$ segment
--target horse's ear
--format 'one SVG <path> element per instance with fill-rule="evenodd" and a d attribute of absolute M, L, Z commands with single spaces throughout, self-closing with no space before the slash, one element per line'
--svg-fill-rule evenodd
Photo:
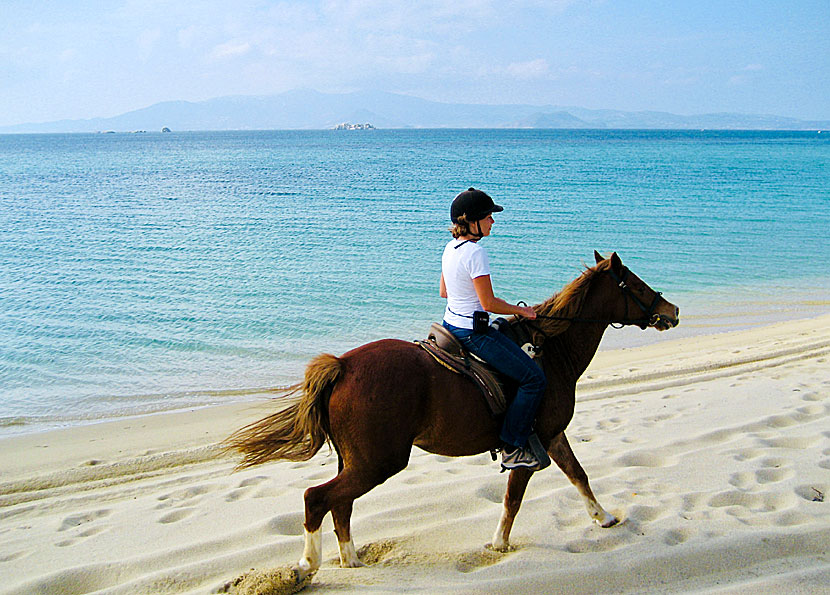
<path fill-rule="evenodd" d="M 595 249 L 594 254 L 596 263 L 598 264 L 604 259 L 601 254 L 597 251 Z"/>
<path fill-rule="evenodd" d="M 612 270 L 616 273 L 620 272 L 623 266 L 620 258 L 615 251 L 610 257 Z"/>

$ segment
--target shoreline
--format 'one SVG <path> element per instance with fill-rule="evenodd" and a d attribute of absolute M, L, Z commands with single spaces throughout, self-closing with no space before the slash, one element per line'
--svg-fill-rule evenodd
<path fill-rule="evenodd" d="M 739 294 L 735 302 L 724 302 L 722 287 L 719 298 L 712 300 L 710 296 L 688 296 L 681 304 L 681 325 L 665 333 L 655 333 L 652 328 L 645 331 L 635 327 L 607 330 L 599 347 L 598 355 L 611 350 L 629 349 L 678 340 L 682 338 L 723 334 L 761 328 L 780 323 L 819 318 L 830 313 L 830 301 L 819 288 L 807 291 L 802 289 L 799 299 L 777 299 L 777 295 L 769 288 L 760 296 L 753 292 L 753 301 L 746 298 L 747 287 L 729 289 Z M 195 409 L 231 406 L 248 403 L 254 403 L 302 379 L 303 366 L 290 378 L 280 377 L 284 382 L 278 385 L 223 388 L 214 387 L 167 392 L 156 395 L 120 396 L 131 403 L 124 411 L 93 414 L 84 418 L 69 416 L 57 419 L 45 419 L 41 417 L 15 416 L 0 419 L 0 441 L 12 437 L 137 418 L 191 411 Z M 428 324 L 422 329 L 409 329 L 408 336 L 396 337 L 405 340 L 414 340 L 426 335 Z M 176 404 L 168 406 L 162 404 L 165 395 L 170 395 Z M 149 400 L 157 402 L 156 408 L 146 409 L 146 405 L 138 405 Z M 113 397 L 101 396 L 101 401 L 113 402 Z"/>
<path fill-rule="evenodd" d="M 623 521 L 608 530 L 592 525 L 575 490 L 554 466 L 531 481 L 513 532 L 514 551 L 503 554 L 484 549 L 498 520 L 507 479 L 487 454 L 450 460 L 414 448 L 409 467 L 355 502 L 354 540 L 367 568 L 339 569 L 330 517 L 323 523 L 324 564 L 312 584 L 321 591 L 360 593 L 369 585 L 377 592 L 567 592 L 818 591 L 830 581 L 830 431 L 830 379 L 826 372 L 830 349 L 830 314 L 740 331 L 677 338 L 639 347 L 600 351 L 577 387 L 576 415 L 566 432 L 600 502 Z M 337 460 L 326 447 L 308 462 L 275 462 L 234 473 L 236 459 L 223 454 L 218 443 L 239 427 L 273 412 L 275 404 L 265 400 L 129 418 L 0 439 L 0 570 L 2 595 L 37 592 L 170 593 L 213 593 L 251 567 L 262 570 L 294 563 L 302 550 L 303 491 L 336 475 Z"/>
<path fill-rule="evenodd" d="M 224 425 L 230 419 L 243 425 L 273 412 L 274 401 L 279 399 L 280 388 L 262 388 L 221 391 L 236 394 L 243 393 L 259 397 L 223 404 L 208 404 L 144 413 L 135 413 L 97 420 L 92 419 L 62 427 L 49 427 L 16 434 L 0 435 L 0 446 L 31 447 L 53 433 L 61 443 L 81 445 L 84 441 L 100 443 L 106 448 L 118 445 L 119 451 L 136 455 L 142 448 L 129 446 L 135 441 L 152 443 L 157 450 L 188 448 L 198 445 L 204 446 L 204 439 L 219 424 Z M 773 333 L 780 329 L 786 332 L 788 324 L 795 324 L 799 328 L 812 326 L 830 328 L 830 314 L 819 314 L 809 317 L 779 320 L 769 323 L 762 322 L 734 329 L 718 326 L 715 332 L 689 333 L 679 337 L 674 334 L 681 326 L 657 335 L 652 328 L 644 332 L 653 337 L 642 345 L 632 341 L 625 342 L 625 346 L 617 347 L 604 339 L 594 359 L 577 384 L 577 401 L 594 398 L 594 388 L 613 383 L 640 383 L 643 376 L 634 373 L 632 381 L 621 380 L 622 373 L 616 369 L 637 370 L 631 367 L 639 360 L 661 355 L 667 350 L 688 354 L 688 348 L 702 339 L 717 344 L 717 349 L 732 348 L 737 351 L 748 334 L 758 331 Z M 763 360 L 757 361 L 750 356 L 747 360 L 738 358 L 712 366 L 702 366 L 719 368 L 747 364 L 763 364 Z M 63 454 L 68 459 L 58 458 L 40 461 L 38 467 L 65 464 L 75 453 L 64 450 Z M 612 380 L 598 380 L 594 371 L 598 368 L 606 372 L 613 369 Z M 0 455 L 0 471 L 5 475 L 9 461 Z M 706 360 L 707 354 L 697 357 L 686 355 L 691 361 Z M 641 329 L 630 328 L 621 330 L 633 334 L 642 333 Z M 129 440 L 124 441 L 124 432 L 130 432 Z M 689 367 L 678 365 L 678 370 Z M 21 467 L 28 463 L 19 461 Z"/>

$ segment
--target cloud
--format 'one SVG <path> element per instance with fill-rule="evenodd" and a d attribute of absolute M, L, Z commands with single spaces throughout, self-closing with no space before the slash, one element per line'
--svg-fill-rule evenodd
<path fill-rule="evenodd" d="M 138 37 L 139 56 L 144 61 L 148 60 L 154 49 L 162 34 L 160 29 L 156 27 L 157 28 L 147 29 L 141 32 Z"/>
<path fill-rule="evenodd" d="M 763 66 L 759 64 L 753 63 L 754 64 L 749 64 L 728 79 L 728 84 L 731 86 L 740 86 L 748 84 L 757 79 L 756 75 L 754 74 L 764 70 Z"/>
<path fill-rule="evenodd" d="M 231 58 L 245 55 L 251 51 L 252 47 L 249 42 L 235 41 L 229 41 L 214 47 L 210 55 L 213 59 L 220 59 Z"/>
<path fill-rule="evenodd" d="M 515 62 L 508 65 L 505 70 L 507 74 L 515 78 L 525 80 L 542 78 L 548 75 L 550 69 L 547 61 L 542 58 L 523 62 Z"/>
<path fill-rule="evenodd" d="M 59 56 L 59 63 L 65 64 L 73 62 L 77 59 L 78 55 L 78 51 L 72 47 L 61 52 Z"/>

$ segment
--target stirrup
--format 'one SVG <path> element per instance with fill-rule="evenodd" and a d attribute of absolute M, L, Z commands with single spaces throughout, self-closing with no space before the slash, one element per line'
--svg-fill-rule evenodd
<path fill-rule="evenodd" d="M 511 467 L 507 467 L 502 463 L 500 473 L 517 468 L 526 468 L 534 472 L 544 469 L 550 465 L 551 461 L 549 457 L 537 435 L 534 433 L 528 437 L 527 445 L 523 448 L 519 448 L 513 452 L 526 453 L 531 455 L 535 461 L 535 464 L 529 464 L 531 461 L 527 459 L 523 461 L 519 461 Z M 495 459 L 495 451 L 491 451 L 491 455 Z"/>
<path fill-rule="evenodd" d="M 528 446 L 541 465 L 538 470 L 541 470 L 551 465 L 551 460 L 546 450 L 541 443 L 536 433 L 534 431 L 528 438 Z"/>

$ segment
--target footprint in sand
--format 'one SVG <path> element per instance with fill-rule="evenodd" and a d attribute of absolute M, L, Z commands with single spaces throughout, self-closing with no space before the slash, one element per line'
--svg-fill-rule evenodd
<path fill-rule="evenodd" d="M 440 455 L 432 455 L 427 458 L 432 461 L 444 464 L 451 463 L 454 461 L 454 457 L 448 457 Z"/>
<path fill-rule="evenodd" d="M 157 498 L 160 502 L 155 508 L 159 510 L 177 506 L 188 505 L 196 503 L 203 496 L 220 488 L 210 485 L 200 485 L 191 487 L 173 492 L 161 495 Z"/>
<path fill-rule="evenodd" d="M 794 476 L 795 474 L 793 470 L 786 468 L 770 468 L 766 469 L 761 469 L 755 472 L 756 480 L 759 484 L 776 483 Z"/>
<path fill-rule="evenodd" d="M 786 527 L 804 524 L 812 523 L 816 520 L 814 518 L 800 511 L 794 510 L 784 512 L 777 516 L 774 522 L 774 525 Z"/>
<path fill-rule="evenodd" d="M 828 488 L 828 484 L 820 483 L 813 483 L 811 484 L 804 484 L 797 486 L 794 491 L 796 495 L 810 502 L 821 503 L 825 503 L 829 494 L 830 488 Z"/>
<path fill-rule="evenodd" d="M 628 467 L 662 467 L 675 464 L 670 458 L 650 451 L 633 451 L 622 456 L 617 459 L 616 463 L 621 466 Z"/>
<path fill-rule="evenodd" d="M 303 534 L 303 527 L 304 517 L 303 513 L 296 512 L 283 514 L 272 518 L 268 521 L 266 526 L 268 533 L 277 535 L 296 536 Z"/>
<path fill-rule="evenodd" d="M 794 507 L 797 503 L 795 496 L 791 494 L 771 492 L 757 493 L 730 490 L 716 494 L 709 499 L 708 506 L 715 508 L 742 508 L 754 513 L 775 512 Z"/>
<path fill-rule="evenodd" d="M 500 562 L 510 552 L 500 552 L 490 549 L 483 549 L 462 554 L 455 563 L 455 569 L 462 573 L 469 573 L 474 571 Z"/>
<path fill-rule="evenodd" d="M 104 518 L 110 515 L 112 511 L 107 509 L 101 509 L 95 511 L 69 516 L 64 519 L 58 531 L 60 532 L 73 529 L 82 525 L 93 522 L 99 519 Z"/>
<path fill-rule="evenodd" d="M 67 547 L 75 544 L 85 539 L 106 531 L 109 528 L 95 522 L 110 515 L 112 511 L 107 509 L 101 509 L 92 512 L 73 515 L 65 518 L 57 532 L 73 531 L 79 527 L 86 526 L 83 530 L 55 544 L 57 547 Z"/>
<path fill-rule="evenodd" d="M 641 505 L 635 505 L 628 510 L 627 514 L 627 518 L 634 521 L 645 522 L 649 522 L 655 520 L 663 515 L 664 511 L 662 508 L 653 506 Z"/>
<path fill-rule="evenodd" d="M 794 449 L 805 449 L 817 443 L 820 439 L 819 436 L 803 436 L 783 437 L 764 439 L 760 441 L 767 446 L 775 448 Z"/>
<path fill-rule="evenodd" d="M 784 414 L 782 415 L 776 415 L 768 417 L 764 421 L 769 427 L 778 428 L 791 427 L 789 426 L 797 425 L 799 422 L 790 415 Z"/>
<path fill-rule="evenodd" d="M 109 527 L 100 527 L 92 527 L 78 534 L 77 538 L 72 538 L 61 541 L 55 544 L 58 547 L 66 547 L 74 545 L 85 539 L 101 533 L 107 531 Z"/>
<path fill-rule="evenodd" d="M 787 466 L 790 462 L 790 460 L 785 458 L 779 457 L 766 457 L 760 461 L 760 466 L 767 468 L 779 468 Z"/>
<path fill-rule="evenodd" d="M 628 524 L 629 530 L 625 531 L 618 530 L 612 534 L 606 533 L 595 539 L 588 538 L 573 540 L 565 544 L 564 548 L 567 552 L 576 554 L 583 553 L 598 553 L 611 551 L 632 543 L 638 533 L 639 529 Z M 642 535 L 641 531 L 638 535 Z"/>
<path fill-rule="evenodd" d="M 747 489 L 755 483 L 755 478 L 751 472 L 739 472 L 731 474 L 729 481 L 729 484 L 740 489 Z"/>
<path fill-rule="evenodd" d="M 706 495 L 706 494 L 702 492 L 696 493 L 689 493 L 684 495 L 682 499 L 683 503 L 681 509 L 685 512 L 693 512 L 699 509 L 702 501 Z"/>
<path fill-rule="evenodd" d="M 289 487 L 303 489 L 316 485 L 334 478 L 336 474 L 327 469 L 326 470 L 318 471 L 304 476 L 300 479 L 287 484 Z"/>
<path fill-rule="evenodd" d="M 159 518 L 157 522 L 163 524 L 169 524 L 173 523 L 178 522 L 192 515 L 196 510 L 195 508 L 182 508 L 166 514 Z"/>
<path fill-rule="evenodd" d="M 759 449 L 742 449 L 737 451 L 734 457 L 735 460 L 739 461 L 750 460 L 759 457 L 767 451 Z"/>
<path fill-rule="evenodd" d="M 24 550 L 0 556 L 0 563 L 10 562 L 16 560 L 23 558 L 30 555 L 35 551 L 32 550 Z"/>
<path fill-rule="evenodd" d="M 465 457 L 459 460 L 464 464 L 467 465 L 484 466 L 488 466 L 494 463 L 489 453 L 485 453 L 470 457 Z"/>
<path fill-rule="evenodd" d="M 505 485 L 500 481 L 497 483 L 494 481 L 481 486 L 475 491 L 475 495 L 491 502 L 498 504 L 502 504 L 505 493 Z"/>
<path fill-rule="evenodd" d="M 797 411 L 804 418 L 810 418 L 819 417 L 827 415 L 828 411 L 828 406 L 817 404 L 809 404 L 798 408 Z"/>
<path fill-rule="evenodd" d="M 695 532 L 690 529 L 675 529 L 666 532 L 663 537 L 663 541 L 666 545 L 671 546 L 679 545 L 685 542 L 693 536 Z"/>
<path fill-rule="evenodd" d="M 555 517 L 556 529 L 567 529 L 579 526 L 585 526 L 585 519 L 582 514 L 576 515 L 567 515 L 561 512 L 561 508 Z"/>
<path fill-rule="evenodd" d="M 605 420 L 598 421 L 596 425 L 596 429 L 606 432 L 613 431 L 619 429 L 622 423 L 622 419 L 615 417 Z"/>
<path fill-rule="evenodd" d="M 271 479 L 267 476 L 255 476 L 244 480 L 239 483 L 236 488 L 227 493 L 224 499 L 227 502 L 232 502 L 249 497 L 259 497 L 260 492 L 262 492 L 264 488 L 256 490 L 257 486 L 260 486 Z M 268 492 L 267 488 L 264 489 Z"/>

